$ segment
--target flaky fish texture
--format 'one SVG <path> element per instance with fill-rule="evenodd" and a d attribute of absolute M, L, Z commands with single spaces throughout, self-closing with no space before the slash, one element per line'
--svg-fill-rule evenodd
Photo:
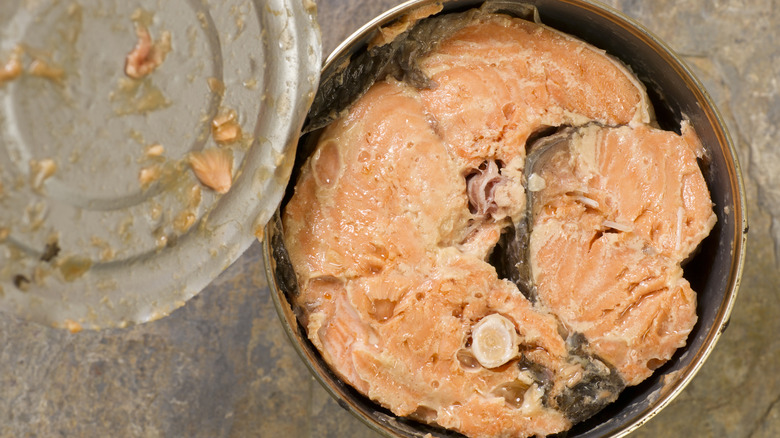
<path fill-rule="evenodd" d="M 447 37 L 416 63 L 434 86 L 419 88 L 391 77 L 378 82 L 321 133 L 316 150 L 302 168 L 292 197 L 283 212 L 284 240 L 300 286 L 295 305 L 311 341 L 339 377 L 393 413 L 479 437 L 543 436 L 564 431 L 614 400 L 625 386 L 637 384 L 681 347 L 696 320 L 694 292 L 682 276 L 681 265 L 714 225 L 712 206 L 697 160 L 703 150 L 691 126 L 683 126 L 683 136 L 653 128 L 653 113 L 642 85 L 623 65 L 596 48 L 537 23 L 497 14 L 480 14 Z M 493 262 L 501 248 L 524 265 L 521 273 L 499 275 Z M 570 128 L 553 135 L 554 146 L 540 139 L 563 125 Z M 505 247 L 496 244 L 511 231 L 514 241 Z"/>

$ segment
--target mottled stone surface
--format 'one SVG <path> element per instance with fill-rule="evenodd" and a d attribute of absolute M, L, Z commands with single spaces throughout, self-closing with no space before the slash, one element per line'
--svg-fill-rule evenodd
<path fill-rule="evenodd" d="M 315 382 L 281 331 L 265 281 L 258 243 L 197 298 L 165 319 L 129 329 L 69 334 L 0 315 L 0 437 L 110 437 L 371 437 L 376 435 L 345 411 Z M 607 3 L 637 19 L 684 57 L 718 104 L 737 145 L 742 162 L 750 205 L 751 229 L 745 275 L 730 326 L 695 379 L 673 403 L 631 436 L 640 437 L 780 437 L 780 271 L 775 242 L 780 242 L 780 56 L 780 4 L 774 0 L 721 0 L 657 1 L 612 0 Z M 325 53 L 365 22 L 397 1 L 321 0 L 319 5 Z"/>

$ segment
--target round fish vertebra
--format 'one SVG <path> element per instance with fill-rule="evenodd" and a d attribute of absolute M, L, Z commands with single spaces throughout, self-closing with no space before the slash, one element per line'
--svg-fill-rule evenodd
<path fill-rule="evenodd" d="M 492 314 L 483 318 L 473 327 L 472 334 L 472 352 L 479 363 L 486 368 L 495 368 L 505 364 L 518 355 L 519 338 L 515 330 L 514 324 L 505 317 L 499 314 Z"/>

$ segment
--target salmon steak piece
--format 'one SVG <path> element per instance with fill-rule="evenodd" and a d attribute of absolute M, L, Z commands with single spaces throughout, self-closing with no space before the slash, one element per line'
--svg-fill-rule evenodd
<path fill-rule="evenodd" d="M 628 385 L 638 384 L 670 358 L 677 348 L 682 347 L 697 319 L 695 294 L 683 276 L 681 265 L 713 227 L 716 221 L 706 184 L 696 161 L 704 152 L 690 126 L 684 123 L 681 135 L 644 126 L 609 128 L 593 125 L 547 138 L 532 147 L 528 170 L 543 182 L 544 188 L 531 193 L 530 264 L 539 304 L 555 314 L 569 330 L 584 334 L 595 353 L 616 367 Z"/>
<path fill-rule="evenodd" d="M 379 80 L 317 135 L 315 148 L 300 170 L 293 194 L 283 209 L 284 242 L 299 285 L 293 304 L 310 340 L 337 376 L 392 413 L 475 437 L 545 436 L 565 431 L 615 400 L 624 387 L 641 382 L 683 345 L 696 320 L 695 293 L 683 277 L 681 266 L 715 225 L 712 204 L 697 161 L 705 156 L 693 127 L 683 123 L 681 135 L 658 129 L 644 87 L 621 63 L 588 44 L 537 23 L 499 14 L 476 14 L 416 60 L 431 86 L 421 88 L 390 76 Z"/>

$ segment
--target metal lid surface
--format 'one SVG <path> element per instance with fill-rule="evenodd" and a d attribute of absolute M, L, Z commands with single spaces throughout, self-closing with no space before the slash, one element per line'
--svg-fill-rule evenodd
<path fill-rule="evenodd" d="M 0 4 L 0 309 L 25 319 L 72 330 L 118 327 L 157 319 L 181 306 L 239 257 L 261 231 L 281 199 L 289 177 L 299 131 L 319 81 L 321 46 L 314 2 L 285 0 L 165 1 L 18 1 Z M 233 186 L 215 184 L 209 175 L 217 174 Z"/>

